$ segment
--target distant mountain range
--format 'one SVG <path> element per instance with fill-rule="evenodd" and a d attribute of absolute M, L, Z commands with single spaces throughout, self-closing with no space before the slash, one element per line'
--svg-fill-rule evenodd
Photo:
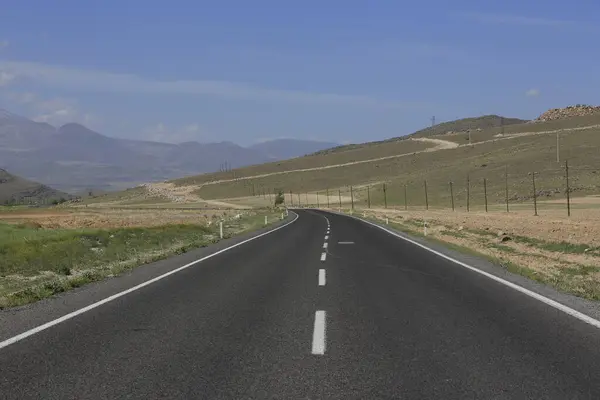
<path fill-rule="evenodd" d="M 208 143 L 189 142 L 179 144 L 112 138 L 93 131 L 80 124 L 70 123 L 57 128 L 46 123 L 39 123 L 0 109 L 0 167 L 19 175 L 63 191 L 74 193 L 94 189 L 110 190 L 128 187 L 144 182 L 164 180 L 202 173 L 218 171 L 226 163 L 229 168 L 234 168 L 297 157 L 340 145 L 336 143 L 288 139 L 273 140 L 246 147 L 230 142 Z"/>

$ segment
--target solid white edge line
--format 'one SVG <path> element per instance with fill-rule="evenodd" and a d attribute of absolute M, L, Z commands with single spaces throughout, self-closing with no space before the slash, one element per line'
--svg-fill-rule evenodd
<path fill-rule="evenodd" d="M 325 352 L 325 345 L 326 323 L 326 315 L 325 311 L 320 310 L 315 312 L 315 319 L 313 335 L 312 348 L 312 354 L 319 355 L 323 355 Z"/>
<path fill-rule="evenodd" d="M 352 241 L 342 241 L 338 242 L 338 244 L 343 245 L 347 245 L 354 244 L 354 242 Z"/>
<path fill-rule="evenodd" d="M 220 250 L 202 258 L 189 263 L 159 276 L 144 282 L 126 290 L 122 291 L 75 311 L 26 331 L 20 334 L 0 342 L 0 349 L 4 348 L 35 334 L 43 331 L 51 327 L 66 321 L 109 302 L 133 292 L 197 264 L 232 249 L 259 238 L 277 231 L 293 223 L 300 217 L 295 212 L 296 216 L 293 220 L 283 225 Z"/>
<path fill-rule="evenodd" d="M 319 277 L 318 282 L 319 280 L 319 286 L 325 286 L 326 284 L 326 273 L 325 269 L 319 269 Z"/>
<path fill-rule="evenodd" d="M 593 318 L 585 314 L 563 304 L 530 290 L 489 273 L 469 265 L 428 247 L 411 239 L 402 236 L 386 228 L 366 220 L 352 216 L 343 214 L 337 214 L 358 220 L 378 228 L 398 238 L 402 239 L 426 250 L 456 264 L 487 277 L 497 282 L 509 287 L 565 313 L 595 327 L 600 329 L 600 321 Z"/>
<path fill-rule="evenodd" d="M 321 256 L 320 260 L 323 261 L 327 260 L 326 259 L 326 254 L 324 251 L 321 255 Z"/>

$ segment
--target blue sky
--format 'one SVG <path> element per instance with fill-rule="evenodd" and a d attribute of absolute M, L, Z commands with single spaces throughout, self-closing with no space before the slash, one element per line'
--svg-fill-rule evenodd
<path fill-rule="evenodd" d="M 3 0 L 0 22 L 0 108 L 57 125 L 70 121 L 80 122 L 109 136 L 175 142 L 194 140 L 205 142 L 228 140 L 245 145 L 272 138 L 289 137 L 348 143 L 375 140 L 410 133 L 429 124 L 433 115 L 439 121 L 492 113 L 532 119 L 547 109 L 579 103 L 597 104 L 600 91 L 600 56 L 597 39 L 600 34 L 600 4 L 596 1 L 476 1 L 472 0 L 404 2 L 400 1 L 308 0 L 300 2 L 282 1 L 157 1 Z"/>

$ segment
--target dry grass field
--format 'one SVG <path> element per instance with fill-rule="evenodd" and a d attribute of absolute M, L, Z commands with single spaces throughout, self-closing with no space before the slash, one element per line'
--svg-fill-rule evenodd
<path fill-rule="evenodd" d="M 31 302 L 95 281 L 114 276 L 143 264 L 210 244 L 220 240 L 219 222 L 223 222 L 224 238 L 229 237 L 264 226 L 264 217 L 271 223 L 281 219 L 281 210 L 263 208 L 253 210 L 190 208 L 175 204 L 168 208 L 146 208 L 148 204 L 135 208 L 131 204 L 124 208 L 119 197 L 115 196 L 116 205 L 100 207 L 56 207 L 44 209 L 10 208 L 0 209 L 0 309 Z"/>

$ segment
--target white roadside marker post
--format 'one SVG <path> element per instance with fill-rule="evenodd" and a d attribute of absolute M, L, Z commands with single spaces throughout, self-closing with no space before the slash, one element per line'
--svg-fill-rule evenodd
<path fill-rule="evenodd" d="M 264 223 L 266 226 L 268 222 L 268 218 L 265 214 Z"/>
<path fill-rule="evenodd" d="M 219 226 L 220 234 L 220 238 L 223 239 L 223 223 L 224 222 L 220 221 Z"/>

